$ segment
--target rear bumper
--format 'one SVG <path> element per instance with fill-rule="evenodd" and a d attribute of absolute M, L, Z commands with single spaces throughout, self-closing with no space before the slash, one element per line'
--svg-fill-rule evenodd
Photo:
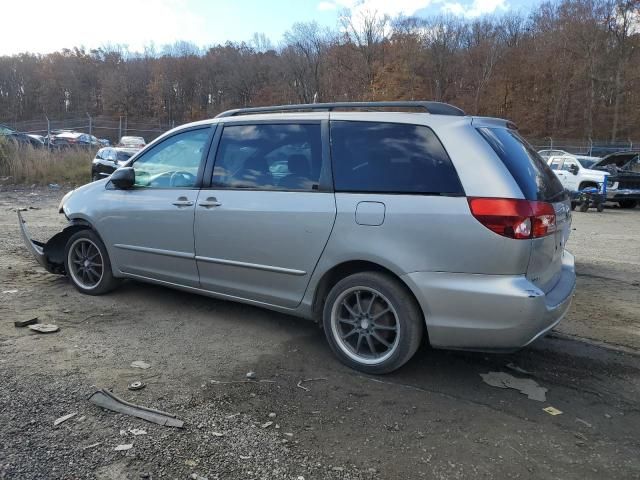
<path fill-rule="evenodd" d="M 612 191 L 608 192 L 607 196 L 607 200 L 611 201 L 628 200 L 640 200 L 640 190 L 634 189 L 619 189 Z"/>
<path fill-rule="evenodd" d="M 404 279 L 415 294 L 424 312 L 430 342 L 433 347 L 442 348 L 488 351 L 512 351 L 524 347 L 546 333 L 559 323 L 566 314 L 570 306 L 576 282 L 574 256 L 565 251 L 563 255 L 563 263 L 560 277 L 555 287 L 546 294 L 522 275 L 485 275 L 460 273 L 416 272 L 404 275 Z"/>

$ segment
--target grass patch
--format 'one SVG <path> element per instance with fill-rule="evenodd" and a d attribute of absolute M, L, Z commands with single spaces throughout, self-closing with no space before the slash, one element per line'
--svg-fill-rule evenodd
<path fill-rule="evenodd" d="M 91 162 L 96 152 L 83 149 L 68 149 L 57 151 L 50 151 L 45 148 L 36 149 L 29 145 L 18 145 L 13 142 L 0 138 L 0 175 L 4 183 L 19 184 L 42 184 L 59 183 L 79 185 L 89 183 L 91 173 Z"/>

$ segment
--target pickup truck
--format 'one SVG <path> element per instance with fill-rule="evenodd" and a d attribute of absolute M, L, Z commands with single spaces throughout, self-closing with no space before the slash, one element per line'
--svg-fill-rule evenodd
<path fill-rule="evenodd" d="M 606 178 L 607 186 L 607 201 L 618 203 L 621 208 L 633 208 L 640 202 L 640 152 L 619 152 L 607 156 L 595 163 L 590 159 L 582 158 L 568 154 L 560 156 L 551 156 L 547 161 L 550 166 L 566 190 L 574 192 L 589 187 L 600 187 Z"/>

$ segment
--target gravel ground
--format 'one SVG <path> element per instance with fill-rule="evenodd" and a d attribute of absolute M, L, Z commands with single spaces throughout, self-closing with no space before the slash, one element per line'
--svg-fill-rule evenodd
<path fill-rule="evenodd" d="M 492 355 L 431 350 L 425 347 L 401 371 L 382 377 L 367 377 L 344 367 L 333 358 L 320 331 L 312 324 L 280 314 L 129 281 L 110 295 L 99 297 L 80 296 L 64 278 L 43 272 L 22 246 L 15 216 L 16 207 L 36 207 L 24 212 L 35 237 L 45 239 L 65 224 L 55 210 L 63 191 L 0 188 L 0 434 L 0 478 L 37 479 L 107 479 L 168 478 L 246 479 L 547 478 L 640 478 L 640 313 L 640 249 L 632 243 L 640 237 L 640 210 L 575 213 L 573 234 L 569 247 L 578 256 L 578 291 L 570 314 L 555 333 L 512 355 Z M 107 388 L 129 401 L 173 413 L 186 423 L 183 429 L 164 427 L 98 408 L 86 400 L 98 388 Z M 546 402 L 533 401 L 516 391 L 493 388 L 483 383 L 480 374 L 498 370 L 533 379 L 548 390 Z M 13 320 L 34 316 L 61 326 L 58 333 L 44 335 L 13 327 Z M 148 385 L 137 393 L 127 390 L 128 383 L 142 379 Z M 256 382 L 218 383 L 244 380 L 247 371 L 256 371 Z M 130 367 L 136 359 L 152 365 L 147 371 Z M 54 419 L 76 412 L 75 416 L 54 428 Z M 542 410 L 550 405 L 564 412 L 554 417 Z M 114 451 L 120 444 L 134 444 L 128 451 Z M 530 375 L 514 372 L 507 364 L 527 370 Z M 129 430 L 144 429 L 147 434 L 134 436 Z"/>

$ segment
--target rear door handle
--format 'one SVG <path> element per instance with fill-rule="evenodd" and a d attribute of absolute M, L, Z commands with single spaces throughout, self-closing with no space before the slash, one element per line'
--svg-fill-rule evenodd
<path fill-rule="evenodd" d="M 206 200 L 199 203 L 200 206 L 207 208 L 217 207 L 223 205 L 214 197 L 208 197 Z"/>
<path fill-rule="evenodd" d="M 181 207 L 185 207 L 194 205 L 194 202 L 187 199 L 187 197 L 181 196 L 174 202 L 173 203 L 174 206 Z"/>

